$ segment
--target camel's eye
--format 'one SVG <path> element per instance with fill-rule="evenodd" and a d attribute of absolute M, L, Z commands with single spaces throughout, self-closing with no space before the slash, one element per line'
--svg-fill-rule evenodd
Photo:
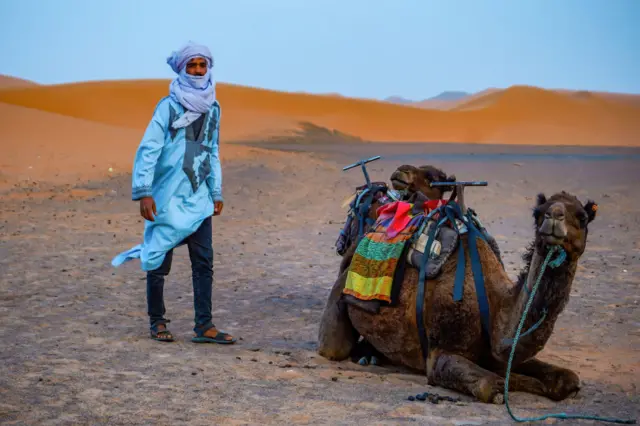
<path fill-rule="evenodd" d="M 579 211 L 578 213 L 577 211 L 576 218 L 577 218 L 579 222 L 581 227 L 584 228 L 586 227 L 588 221 L 588 217 L 585 211 Z"/>
<path fill-rule="evenodd" d="M 541 217 L 542 213 L 541 209 L 536 207 L 536 208 L 533 209 L 533 216 L 536 222 Z"/>

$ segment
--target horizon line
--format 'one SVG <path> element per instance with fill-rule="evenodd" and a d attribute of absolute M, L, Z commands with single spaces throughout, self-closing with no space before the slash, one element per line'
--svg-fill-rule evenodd
<path fill-rule="evenodd" d="M 303 90 L 295 90 L 297 91 L 277 89 L 232 82 L 220 81 L 216 81 L 216 85 L 219 84 L 280 93 L 301 94 L 320 96 L 339 96 L 344 98 L 355 99 L 385 101 L 390 98 L 399 98 L 414 103 L 427 101 L 442 94 L 451 92 L 466 93 L 466 96 L 476 95 L 488 90 L 506 90 L 517 87 L 527 87 L 550 91 L 586 92 L 619 95 L 640 96 L 640 92 L 621 92 L 592 89 L 569 89 L 561 87 L 553 88 L 523 83 L 510 85 L 505 87 L 491 86 L 472 92 L 456 89 L 449 89 L 443 90 L 429 98 L 417 100 L 394 94 L 388 95 L 383 98 L 365 97 L 356 97 L 344 95 L 339 92 L 311 92 Z M 0 77 L 6 77 L 13 79 L 20 80 L 40 86 L 47 87 L 77 84 L 95 83 L 147 81 L 165 81 L 170 82 L 173 78 L 169 77 L 129 78 L 119 79 L 115 78 L 78 80 L 55 83 L 43 83 L 35 80 L 7 74 L 0 73 Z M 14 87 L 0 88 L 0 90 L 24 89 L 29 87 L 19 87 Z"/>

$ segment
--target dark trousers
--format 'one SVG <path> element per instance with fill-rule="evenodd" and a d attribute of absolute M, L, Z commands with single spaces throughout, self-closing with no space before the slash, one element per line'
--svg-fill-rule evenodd
<path fill-rule="evenodd" d="M 192 278 L 194 297 L 195 323 L 194 331 L 199 328 L 201 332 L 212 327 L 212 295 L 213 273 L 212 221 L 211 216 L 204 220 L 199 228 L 182 242 L 178 246 L 186 244 L 188 248 L 192 270 Z M 155 270 L 147 272 L 147 294 L 148 312 L 151 327 L 161 324 L 165 324 L 169 321 L 164 318 L 165 310 L 163 291 L 165 278 L 170 272 L 173 254 L 173 249 L 168 252 L 161 266 Z"/>

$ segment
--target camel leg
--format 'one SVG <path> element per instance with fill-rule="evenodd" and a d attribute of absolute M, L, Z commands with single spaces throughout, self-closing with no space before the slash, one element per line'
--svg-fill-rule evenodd
<path fill-rule="evenodd" d="M 427 362 L 427 375 L 429 384 L 455 390 L 465 394 L 472 395 L 482 402 L 487 403 L 501 404 L 505 401 L 503 395 L 504 389 L 504 379 L 495 373 L 485 369 L 460 355 L 447 352 L 438 349 L 434 349 L 430 352 Z"/>
<path fill-rule="evenodd" d="M 455 390 L 475 397 L 482 402 L 500 404 L 504 402 L 503 394 L 505 382 L 504 378 L 494 372 L 485 369 L 464 357 L 435 349 L 430 354 L 427 365 L 429 384 L 435 385 Z M 546 396 L 546 386 L 538 379 L 524 375 L 511 373 L 508 390 L 515 392 L 526 392 Z"/>
<path fill-rule="evenodd" d="M 526 391 L 545 396 L 555 401 L 560 401 L 566 398 L 570 395 L 576 393 L 580 390 L 580 380 L 578 375 L 574 372 L 568 369 L 556 366 L 536 359 L 532 359 L 522 364 L 512 368 L 513 372 L 530 377 L 541 383 L 544 390 L 541 392 Z"/>
<path fill-rule="evenodd" d="M 345 270 L 339 277 L 335 283 L 330 293 L 324 310 L 321 318 L 318 336 L 318 353 L 322 356 L 331 360 L 343 360 L 348 358 L 357 341 L 359 336 L 351 323 L 348 313 L 347 307 L 343 304 L 339 303 L 343 289 L 346 283 L 347 271 Z"/>

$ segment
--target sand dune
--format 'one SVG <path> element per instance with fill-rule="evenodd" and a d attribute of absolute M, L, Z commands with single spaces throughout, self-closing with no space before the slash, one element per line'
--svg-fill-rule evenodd
<path fill-rule="evenodd" d="M 38 84 L 32 81 L 10 76 L 0 74 L 0 90 L 5 89 L 21 87 L 37 86 Z"/>
<path fill-rule="evenodd" d="M 431 109 L 448 110 L 473 109 L 480 107 L 490 99 L 483 99 L 489 95 L 504 91 L 509 89 L 489 88 L 482 91 L 457 99 L 452 100 L 442 99 L 428 99 L 421 101 L 413 101 L 396 97 L 390 97 L 384 100 L 387 102 L 422 108 Z M 561 89 L 548 90 L 579 99 L 598 98 L 603 99 L 636 107 L 640 107 L 640 94 L 634 94 L 603 92 L 580 91 Z"/>
<path fill-rule="evenodd" d="M 0 140 L 0 191 L 20 182 L 66 184 L 71 185 L 90 180 L 102 180 L 124 173 L 130 173 L 135 152 L 142 136 L 143 130 L 117 126 L 4 103 L 0 103 L 3 134 Z M 251 149 L 240 146 L 227 146 L 221 153 L 222 161 L 240 158 L 249 154 Z"/>
<path fill-rule="evenodd" d="M 8 104 L 0 103 L 0 115 L 9 125 L 3 124 L 3 135 L 0 141 L 0 167 L 5 183 L 25 180 L 36 181 L 45 180 L 56 183 L 75 183 L 77 179 L 92 178 L 105 178 L 110 175 L 109 168 L 115 171 L 123 171 L 129 164 L 122 160 L 126 158 L 130 161 L 140 135 L 139 131 L 104 124 Z"/>
<path fill-rule="evenodd" d="M 640 133 L 640 108 L 632 103 L 598 95 L 580 96 L 525 86 L 517 86 L 476 97 L 461 103 L 450 110 L 430 110 L 370 100 L 281 92 L 219 83 L 218 96 L 223 107 L 223 128 L 221 134 L 223 141 L 262 138 L 295 128 L 298 122 L 307 122 L 372 141 L 423 141 L 518 144 L 571 145 L 638 145 Z M 25 87 L 0 90 L 0 102 L 131 129 L 144 129 L 158 100 L 167 94 L 168 81 L 164 80 L 90 82 L 48 86 Z"/>

